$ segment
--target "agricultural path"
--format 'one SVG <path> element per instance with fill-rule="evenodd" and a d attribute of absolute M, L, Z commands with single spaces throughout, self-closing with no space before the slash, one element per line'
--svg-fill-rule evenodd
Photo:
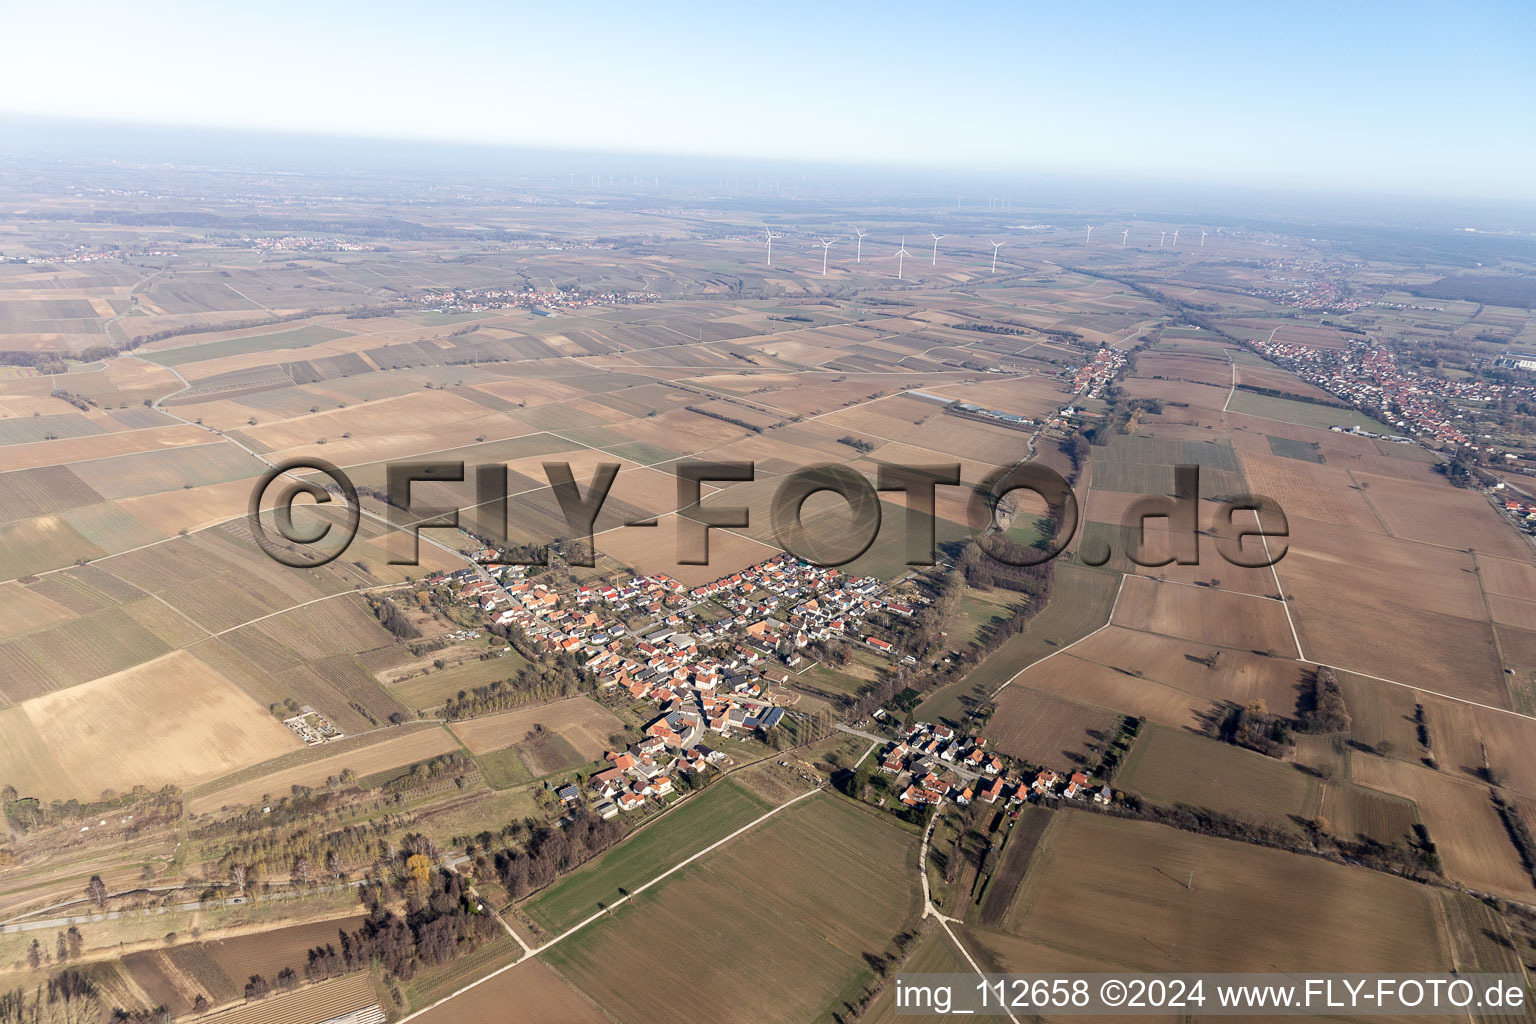
<path fill-rule="evenodd" d="M 616 900 L 606 908 L 597 912 L 536 948 L 531 949 L 518 938 L 525 951 L 522 956 L 433 1003 L 402 1018 L 399 1024 L 404 1024 L 493 979 L 562 942 L 593 923 L 612 914 L 615 909 L 696 861 L 747 832 L 791 806 L 821 792 L 822 787 L 817 787 L 781 803 L 730 834 L 683 860 Z"/>
<path fill-rule="evenodd" d="M 182 383 L 183 387 L 154 401 L 152 408 L 183 423 L 207 431 L 224 440 L 232 443 L 269 468 L 276 468 L 276 464 L 272 462 L 263 454 L 243 443 L 238 439 L 212 427 L 185 418 L 163 407 L 164 402 L 192 388 L 179 370 L 172 366 L 166 368 Z M 470 561 L 454 548 L 432 538 L 417 533 L 419 540 L 431 544 L 457 559 L 469 562 L 482 576 L 486 571 L 476 563 Z M 377 521 L 387 527 L 391 525 L 387 518 L 362 507 L 359 502 L 359 510 L 361 514 Z M 302 482 L 302 478 L 293 471 L 283 474 L 297 482 Z M 142 358 L 137 355 L 130 358 Z"/>
<path fill-rule="evenodd" d="M 959 920 L 942 914 L 932 903 L 927 871 L 927 862 L 931 836 L 938 817 L 934 815 L 924 833 L 920 849 L 919 867 L 923 896 L 923 916 L 935 918 L 955 947 L 978 976 L 985 978 L 985 974 L 966 948 L 950 927 L 951 923 L 964 923 Z M 1018 1024 L 1017 1019 L 1005 1005 L 1002 1010 L 1014 1024 Z"/>

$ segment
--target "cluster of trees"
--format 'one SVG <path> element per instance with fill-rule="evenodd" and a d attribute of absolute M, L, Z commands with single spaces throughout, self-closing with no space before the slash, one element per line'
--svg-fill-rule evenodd
<path fill-rule="evenodd" d="M 839 443 L 844 444 L 862 453 L 866 454 L 874 451 L 877 446 L 873 442 L 850 435 L 846 435 L 838 439 Z"/>
<path fill-rule="evenodd" d="M 56 375 L 68 372 L 68 365 L 57 352 L 0 351 L 0 364 L 34 367 L 40 375 Z"/>
<path fill-rule="evenodd" d="M 947 625 L 963 595 L 963 586 L 960 578 L 953 573 L 940 575 L 936 580 L 931 577 L 932 597 L 929 603 L 922 605 L 908 618 L 888 614 L 880 617 L 879 622 L 892 642 L 921 662 L 932 656 L 939 647 Z M 834 659 L 841 665 L 852 660 L 845 644 Z"/>
<path fill-rule="evenodd" d="M 1243 707 L 1228 703 L 1225 715 L 1217 715 L 1210 718 L 1211 730 L 1219 739 L 1274 757 L 1283 757 L 1294 743 L 1291 737 L 1289 720 L 1282 716 L 1271 714 L 1263 698 L 1256 698 Z"/>
<path fill-rule="evenodd" d="M 182 813 L 182 793 L 177 787 L 169 785 L 154 792 L 141 785 L 125 794 L 118 794 L 110 790 L 104 791 L 97 801 L 57 800 L 44 804 L 34 798 L 20 796 L 12 785 L 0 786 L 0 802 L 6 819 L 14 829 L 22 833 L 88 819 L 121 816 L 126 812 L 134 814 L 134 828 L 140 828 L 162 821 L 179 819 Z"/>
<path fill-rule="evenodd" d="M 421 632 L 409 620 L 393 599 L 385 597 L 369 598 L 369 604 L 382 626 L 397 638 L 406 640 L 420 638 Z"/>
<path fill-rule="evenodd" d="M 1075 483 L 1082 468 L 1089 458 L 1091 451 L 1091 443 L 1087 435 L 1082 430 L 1074 432 L 1063 448 L 1071 462 L 1071 471 L 1068 475 L 1068 483 Z"/>
<path fill-rule="evenodd" d="M 272 829 L 308 819 L 318 819 L 344 804 L 341 792 L 294 785 L 289 796 L 280 797 L 261 806 L 249 807 L 240 814 L 202 825 L 192 834 L 203 841 L 230 836 L 260 837 Z"/>
<path fill-rule="evenodd" d="M 272 990 L 273 986 L 265 977 L 259 974 L 252 974 L 244 988 L 244 996 L 247 1001 L 255 1001 L 266 997 Z M 278 990 L 286 991 L 296 987 L 298 979 L 296 974 L 291 967 L 283 967 L 276 976 Z"/>
<path fill-rule="evenodd" d="M 514 900 L 550 884 L 561 874 L 574 869 L 618 842 L 624 836 L 627 826 L 618 818 L 604 819 L 593 813 L 583 810 L 566 827 L 550 826 L 534 827 L 521 851 L 509 848 L 496 852 L 490 866 L 503 886 Z M 480 857 L 477 862 L 484 867 L 485 857 Z"/>
<path fill-rule="evenodd" d="M 975 865 L 978 880 L 984 877 L 995 847 L 993 840 L 997 820 L 1001 817 L 995 811 L 975 801 L 958 814 L 955 833 L 948 849 L 943 854 L 943 877 L 946 882 L 952 884 L 958 880 L 962 869 L 967 861 Z"/>
<path fill-rule="evenodd" d="M 80 352 L 77 358 L 85 362 L 90 362 L 110 358 L 124 351 L 131 351 L 145 344 L 175 337 L 218 330 L 238 330 L 277 324 L 304 319 L 326 312 L 341 312 L 342 310 L 312 309 L 289 314 L 280 314 L 214 326 L 195 324 L 135 336 L 120 346 L 102 345 L 88 347 Z M 12 356 L 28 354 L 2 353 L 0 360 L 6 363 L 19 362 Z"/>
<path fill-rule="evenodd" d="M 521 628 L 514 623 L 500 624 L 493 623 L 488 628 L 489 632 L 506 640 L 508 645 L 527 661 L 536 663 L 545 659 L 547 653 L 531 640 Z M 530 575 L 537 575 L 538 569 L 530 571 Z M 570 658 L 563 653 L 556 658 L 563 657 Z"/>
<path fill-rule="evenodd" d="M 852 721 L 866 717 L 877 709 L 894 703 L 899 694 L 912 688 L 908 686 L 908 676 L 903 667 L 882 673 L 876 681 L 861 691 L 859 695 L 847 708 L 847 718 Z M 914 697 L 917 690 L 913 689 Z"/>
<path fill-rule="evenodd" d="M 280 881 L 286 876 L 314 879 L 322 873 L 342 879 L 350 870 L 388 863 L 393 854 L 388 838 L 408 822 L 406 817 L 394 809 L 404 798 L 379 795 L 370 801 L 362 800 L 357 789 L 313 791 L 295 786 L 295 795 L 267 804 L 269 814 L 259 805 L 234 816 L 200 826 L 191 835 L 207 852 L 206 857 L 230 883 L 243 890 L 271 878 Z M 366 820 L 328 828 L 328 820 L 354 819 L 361 814 Z"/>
<path fill-rule="evenodd" d="M 1325 733 L 1344 732 L 1350 729 L 1352 720 L 1335 672 L 1332 668 L 1320 666 L 1311 673 L 1304 691 L 1298 716 L 1298 727 L 1300 731 L 1310 733 Z"/>
<path fill-rule="evenodd" d="M 1456 274 L 1430 283 L 1407 286 L 1407 290 L 1416 295 L 1433 298 L 1472 301 L 1489 305 L 1518 307 L 1530 309 L 1536 308 L 1536 282 L 1527 276 L 1496 274 Z"/>
<path fill-rule="evenodd" d="M 981 323 L 957 323 L 950 326 L 956 329 L 999 335 L 1018 336 L 1029 336 L 1037 333 L 1028 329 L 1013 327 L 1007 327 L 995 324 Z"/>
<path fill-rule="evenodd" d="M 216 861 L 220 871 L 242 890 L 263 878 L 287 876 L 295 885 L 307 885 L 325 878 L 340 879 L 353 869 L 388 863 L 392 855 L 387 839 L 405 820 L 398 814 L 384 814 L 367 821 L 331 829 L 323 828 L 324 817 L 359 811 L 357 800 L 344 799 L 346 792 L 318 791 L 296 785 L 293 796 L 269 805 L 270 812 L 251 807 L 244 815 L 214 823 L 194 833 L 198 839 L 211 844 L 221 836 L 230 835 Z M 463 753 L 451 752 L 417 764 L 408 771 L 378 788 L 371 810 L 383 810 L 401 799 L 400 794 L 442 779 L 465 779 L 479 767 Z M 348 769 L 337 780 L 338 787 L 353 787 L 348 791 L 356 797 L 355 774 Z"/>
<path fill-rule="evenodd" d="M 479 901 L 469 893 L 465 879 L 454 871 L 433 870 L 426 854 L 413 854 L 406 858 L 407 874 L 400 886 L 406 895 L 406 914 L 402 917 L 383 905 L 388 891 L 383 883 L 361 888 L 361 899 L 370 911 L 360 927 L 352 932 L 339 931 L 337 943 L 310 949 L 303 976 L 313 982 L 363 970 L 377 964 L 396 979 L 409 980 L 419 968 L 443 965 L 491 940 L 501 931 L 493 916 L 482 910 Z M 251 982 L 266 984 L 258 975 Z"/>
<path fill-rule="evenodd" d="M 98 406 L 94 400 L 86 396 L 60 389 L 56 389 L 50 396 L 65 401 L 83 411 L 89 411 Z"/>
<path fill-rule="evenodd" d="M 531 702 L 541 702 L 588 692 L 595 688 L 591 676 L 568 654 L 562 653 L 546 661 L 523 667 L 513 676 L 464 691 L 446 701 L 442 711 L 443 718 L 453 721 L 508 710 Z"/>
<path fill-rule="evenodd" d="M 990 533 L 979 539 L 971 538 L 963 544 L 956 562 L 957 569 L 968 585 L 984 590 L 998 587 L 1041 599 L 1048 595 L 1053 577 L 1053 562 L 1031 565 L 1016 564 L 1039 557 L 1039 553 L 1016 543 L 997 533 Z M 1047 516 L 1046 536 L 1054 535 L 1054 516 Z"/>
<path fill-rule="evenodd" d="M 387 793 L 401 793 L 443 778 L 461 778 L 479 771 L 478 765 L 462 752 L 454 751 L 414 765 L 410 771 L 386 783 L 382 788 Z"/>
<path fill-rule="evenodd" d="M 1164 407 L 1163 399 L 1156 398 L 1144 398 L 1126 399 L 1120 389 L 1112 387 L 1108 392 L 1109 404 L 1104 413 L 1101 423 L 1087 430 L 1093 446 L 1106 446 L 1114 435 L 1133 433 L 1141 417 L 1146 414 L 1160 415 Z"/>
<path fill-rule="evenodd" d="M 387 506 L 392 506 L 406 512 L 405 507 L 396 502 L 386 489 L 369 485 L 358 484 L 356 488 L 360 496 L 371 497 Z"/>
<path fill-rule="evenodd" d="M 373 864 L 380 855 L 387 856 L 389 851 L 382 839 L 396 822 L 382 821 L 351 825 L 330 831 L 302 828 L 294 830 L 271 829 L 229 845 L 217 859 L 219 868 L 234 886 L 243 890 L 264 878 L 280 878 L 285 872 L 297 884 L 310 884 L 322 873 L 332 878 L 344 878 L 349 866 Z"/>
<path fill-rule="evenodd" d="M 1457 449 L 1452 455 L 1449 461 L 1435 464 L 1432 468 L 1443 475 L 1455 486 L 1461 488 L 1473 488 L 1481 486 L 1490 486 L 1497 482 L 1497 478 L 1482 467 L 1479 459 L 1486 460 L 1487 451 L 1471 452 L 1463 446 Z"/>

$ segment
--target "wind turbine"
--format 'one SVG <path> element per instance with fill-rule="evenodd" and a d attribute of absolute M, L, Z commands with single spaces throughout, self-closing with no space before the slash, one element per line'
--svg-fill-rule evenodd
<path fill-rule="evenodd" d="M 1208 232 L 1202 229 L 1201 236 L 1200 247 L 1204 248 L 1205 239 Z"/>
<path fill-rule="evenodd" d="M 903 258 L 913 255 L 905 250 L 904 238 L 903 236 L 901 246 L 897 253 L 898 259 L 898 280 L 902 280 L 903 270 Z"/>
<path fill-rule="evenodd" d="M 1128 228 L 1124 230 L 1122 237 L 1122 248 L 1125 248 L 1127 244 L 1129 230 Z"/>
<path fill-rule="evenodd" d="M 1006 242 L 990 242 L 994 249 L 991 273 L 995 274 L 997 261 L 998 251 Z"/>
<path fill-rule="evenodd" d="M 827 272 L 827 256 L 830 245 L 834 243 L 835 239 L 833 240 L 821 239 L 819 243 L 823 249 L 823 265 L 822 276 L 826 276 Z"/>
<path fill-rule="evenodd" d="M 1085 244 L 1091 244 L 1091 237 L 1093 226 L 1088 226 L 1086 235 Z"/>
<path fill-rule="evenodd" d="M 934 234 L 930 233 L 933 239 L 932 266 L 936 266 L 937 246 L 937 241 L 948 236 Z"/>
<path fill-rule="evenodd" d="M 772 240 L 776 237 L 782 237 L 782 235 L 776 236 L 772 233 L 770 229 L 765 226 L 767 253 L 767 266 L 771 267 L 771 260 Z"/>
<path fill-rule="evenodd" d="M 1161 232 L 1159 245 L 1159 249 L 1163 248 L 1166 238 L 1167 234 L 1166 230 Z"/>
<path fill-rule="evenodd" d="M 856 228 L 854 228 L 858 241 L 856 251 L 856 263 L 861 263 L 861 257 L 862 239 L 867 233 L 863 232 Z"/>
<path fill-rule="evenodd" d="M 1176 248 L 1178 239 L 1179 232 L 1178 228 L 1174 230 L 1173 237 L 1172 245 Z"/>

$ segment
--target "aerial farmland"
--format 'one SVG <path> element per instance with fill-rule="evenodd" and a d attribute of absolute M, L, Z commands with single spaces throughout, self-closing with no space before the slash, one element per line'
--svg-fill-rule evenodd
<path fill-rule="evenodd" d="M 1536 387 L 1512 368 L 1536 349 L 1530 308 L 1414 292 L 1494 287 L 1456 280 L 1475 241 L 1442 239 L 1406 256 L 1386 233 L 1333 242 L 1300 224 L 1183 225 L 1147 215 L 779 183 L 757 189 L 574 174 L 490 176 L 439 194 L 404 173 L 116 168 L 135 203 L 76 187 L 101 168 L 64 164 L 0 179 L 0 993 L 76 985 L 108 1019 L 311 1024 L 395 1021 L 894 1020 L 901 974 L 1138 971 L 1526 972 L 1536 949 L 1536 488 L 1526 467 Z M 1489 263 L 1514 278 L 1536 264 L 1514 249 Z"/>

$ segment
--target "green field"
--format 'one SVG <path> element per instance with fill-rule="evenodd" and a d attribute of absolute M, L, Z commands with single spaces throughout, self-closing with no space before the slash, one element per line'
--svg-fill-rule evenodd
<path fill-rule="evenodd" d="M 1010 606 L 1022 600 L 1022 595 L 999 588 L 983 591 L 968 586 L 964 592 L 950 628 L 949 646 L 956 649 L 975 641 L 983 627 L 998 619 L 1006 619 L 1010 613 Z"/>
<path fill-rule="evenodd" d="M 919 895 L 915 864 L 917 838 L 846 800 L 825 793 L 804 800 L 666 880 L 549 951 L 544 957 L 564 978 L 622 1024 L 646 1024 L 661 1020 L 698 1020 L 721 1024 L 823 1021 L 867 990 L 876 977 L 865 956 L 890 953 L 896 933 L 918 925 Z M 667 938 L 691 936 L 689 950 L 666 949 Z"/>
<path fill-rule="evenodd" d="M 1299 832 L 1294 816 L 1309 820 L 1318 810 L 1322 781 L 1289 764 L 1243 748 L 1181 730 L 1149 723 L 1144 727 L 1115 782 L 1116 787 L 1139 794 L 1150 802 L 1165 805 L 1186 805 L 1242 815 Z"/>
<path fill-rule="evenodd" d="M 634 461 L 646 465 L 668 462 L 679 457 L 676 453 L 645 442 L 630 442 L 605 447 L 604 450 L 617 457 Z"/>
<path fill-rule="evenodd" d="M 475 756 L 475 760 L 480 766 L 487 784 L 496 790 L 505 790 L 531 781 L 533 777 L 515 747 L 507 747 L 499 750 Z"/>
<path fill-rule="evenodd" d="M 1272 453 L 1277 456 L 1320 464 L 1326 462 L 1317 443 L 1272 436 L 1266 436 Z"/>
<path fill-rule="evenodd" d="M 529 663 L 513 650 L 500 657 L 483 660 L 473 660 L 441 670 L 436 670 L 386 688 L 398 699 L 413 709 L 426 710 L 438 707 L 461 691 L 511 677 Z"/>
<path fill-rule="evenodd" d="M 1094 458 L 1092 484 L 1094 489 L 1146 495 L 1164 494 L 1172 490 L 1174 478 L 1172 463 L 1156 464 L 1116 461 L 1100 461 Z"/>
<path fill-rule="evenodd" d="M 791 686 L 800 681 L 812 688 L 840 694 L 855 695 L 868 684 L 868 681 L 848 673 L 840 671 L 825 665 L 818 664 L 799 676 L 791 678 Z"/>
<path fill-rule="evenodd" d="M 941 927 L 930 921 L 925 931 L 902 966 L 902 972 L 906 974 L 948 974 L 975 975 L 973 971 L 955 944 Z M 860 1019 L 863 1024 L 933 1024 L 954 1018 L 939 1014 L 927 1015 L 916 1015 L 909 1010 L 898 1016 L 895 1003 L 896 986 L 890 985 L 873 1001 Z"/>
<path fill-rule="evenodd" d="M 1232 397 L 1228 410 L 1232 412 L 1278 420 L 1304 426 L 1326 428 L 1337 425 L 1345 427 L 1358 426 L 1365 430 L 1394 435 L 1397 430 L 1352 409 L 1317 404 L 1261 395 L 1239 389 Z"/>
<path fill-rule="evenodd" d="M 1032 547 L 1044 539 L 1047 522 L 1046 517 L 1024 514 L 1018 514 L 1004 533 L 1005 538 L 1024 547 Z"/>
<path fill-rule="evenodd" d="M 658 819 L 618 845 L 528 900 L 522 907 L 530 917 L 554 934 L 569 928 L 620 896 L 619 890 L 632 888 L 647 882 L 680 861 L 728 835 L 770 809 L 769 803 L 727 778 Z"/>
<path fill-rule="evenodd" d="M 303 348 L 348 335 L 343 332 L 316 323 L 289 331 L 179 347 L 142 355 L 145 360 L 167 367 L 174 367 L 190 363 L 255 352 Z"/>

